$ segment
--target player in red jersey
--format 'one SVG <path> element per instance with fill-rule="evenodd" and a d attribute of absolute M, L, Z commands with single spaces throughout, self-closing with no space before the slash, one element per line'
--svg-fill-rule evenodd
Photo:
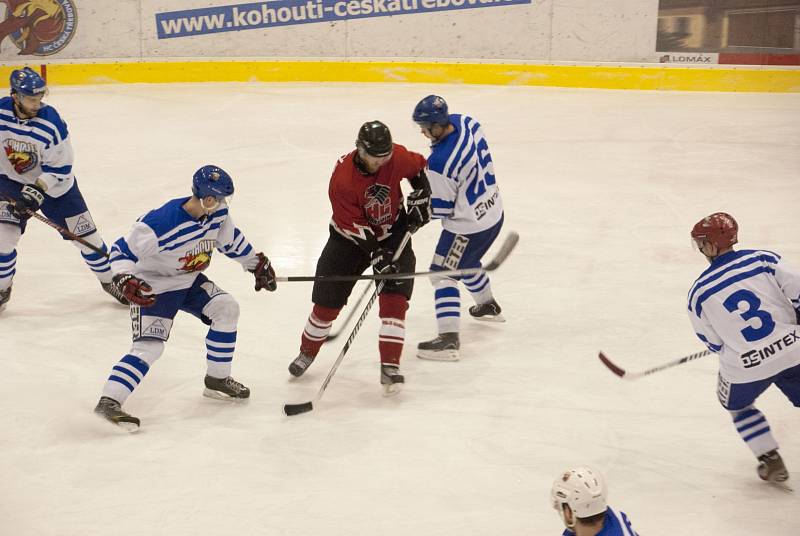
<path fill-rule="evenodd" d="M 317 263 L 316 275 L 358 275 L 371 265 L 376 273 L 396 272 L 411 272 L 415 270 L 415 259 L 410 240 L 394 263 L 392 259 L 407 229 L 415 230 L 430 221 L 430 187 L 424 169 L 427 162 L 423 156 L 393 142 L 388 127 L 379 121 L 371 121 L 362 125 L 359 131 L 355 150 L 339 159 L 330 180 L 329 193 L 333 214 L 329 229 L 330 236 Z M 387 395 L 398 393 L 405 379 L 399 372 L 399 362 L 405 337 L 404 320 L 413 288 L 413 279 L 399 280 L 387 280 L 379 296 L 379 315 L 382 322 L 379 334 L 379 349 L 381 364 L 381 382 Z M 340 311 L 346 303 L 356 282 L 332 282 L 316 281 L 312 293 L 313 308 L 301 337 L 300 353 L 289 366 L 290 373 L 297 377 L 302 375 L 314 360 Z M 407 199 L 408 212 L 404 206 L 400 182 L 407 178 L 413 188 Z"/>

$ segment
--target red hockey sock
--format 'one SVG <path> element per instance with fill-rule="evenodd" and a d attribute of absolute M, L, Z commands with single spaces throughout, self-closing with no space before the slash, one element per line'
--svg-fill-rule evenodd
<path fill-rule="evenodd" d="M 315 304 L 306 324 L 304 331 L 301 337 L 301 344 L 300 351 L 309 356 L 316 357 L 316 356 L 329 333 L 333 322 L 337 317 L 341 309 L 325 307 Z"/>
<path fill-rule="evenodd" d="M 399 365 L 405 337 L 405 317 L 408 304 L 406 297 L 400 294 L 380 294 L 379 299 L 379 313 L 382 323 L 379 332 L 379 350 L 381 363 Z"/>

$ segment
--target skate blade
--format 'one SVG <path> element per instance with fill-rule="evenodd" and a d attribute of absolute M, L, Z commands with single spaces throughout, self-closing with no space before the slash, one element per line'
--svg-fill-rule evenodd
<path fill-rule="evenodd" d="M 486 315 L 478 317 L 472 317 L 473 319 L 484 322 L 492 322 L 503 323 L 507 321 L 501 313 L 497 315 Z"/>
<path fill-rule="evenodd" d="M 395 396 L 400 393 L 403 387 L 404 383 L 394 383 L 388 384 L 383 385 L 383 397 L 391 397 Z"/>
<path fill-rule="evenodd" d="M 129 422 L 118 422 L 120 423 L 115 423 L 117 427 L 129 433 L 135 433 L 139 431 L 140 426 L 135 423 Z"/>
<path fill-rule="evenodd" d="M 458 361 L 460 358 L 459 350 L 443 350 L 439 351 L 423 350 L 418 350 L 417 355 L 418 358 L 426 360 L 441 361 Z"/>
<path fill-rule="evenodd" d="M 203 396 L 212 399 L 226 401 L 234 403 L 243 403 L 247 402 L 250 398 L 241 398 L 233 397 L 221 392 L 207 388 L 205 388 L 203 392 Z"/>

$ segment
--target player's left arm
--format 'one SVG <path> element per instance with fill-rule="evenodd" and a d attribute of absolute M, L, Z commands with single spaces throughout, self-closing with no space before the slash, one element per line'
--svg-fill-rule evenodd
<path fill-rule="evenodd" d="M 782 292 L 791 302 L 795 310 L 800 314 L 800 273 L 784 263 L 780 258 L 775 268 L 775 278 Z"/>
<path fill-rule="evenodd" d="M 254 274 L 256 291 L 263 289 L 273 291 L 277 289 L 276 275 L 269 259 L 263 252 L 256 252 L 243 233 L 233 222 L 229 214 L 223 222 L 217 237 L 217 249 L 228 257 L 233 259 L 240 263 L 244 270 Z"/>

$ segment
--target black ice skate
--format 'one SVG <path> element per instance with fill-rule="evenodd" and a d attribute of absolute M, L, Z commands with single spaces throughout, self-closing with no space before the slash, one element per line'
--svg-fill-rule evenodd
<path fill-rule="evenodd" d="M 505 322 L 505 318 L 501 315 L 501 307 L 493 298 L 490 302 L 483 304 L 478 304 L 469 308 L 469 312 L 471 316 L 479 320 L 499 322 Z"/>
<path fill-rule="evenodd" d="M 380 381 L 384 389 L 383 396 L 394 396 L 400 392 L 404 383 L 404 376 L 399 373 L 399 366 L 392 364 L 383 364 L 382 362 Z"/>
<path fill-rule="evenodd" d="M 460 357 L 459 351 L 460 347 L 459 334 L 456 332 L 440 333 L 437 337 L 431 340 L 422 342 L 418 344 L 417 358 L 442 361 L 457 361 Z"/>
<path fill-rule="evenodd" d="M 97 415 L 129 432 L 134 432 L 138 431 L 140 424 L 140 420 L 130 415 L 121 409 L 120 403 L 113 399 L 104 396 L 100 398 L 98 403 L 94 410 Z"/>
<path fill-rule="evenodd" d="M 759 477 L 763 480 L 774 483 L 781 483 L 786 482 L 789 478 L 789 474 L 781 457 L 775 449 L 758 457 L 759 463 L 757 470 Z"/>
<path fill-rule="evenodd" d="M 295 377 L 301 377 L 304 373 L 313 362 L 316 357 L 305 354 L 301 351 L 299 355 L 295 358 L 289 366 L 288 369 L 291 375 Z"/>
<path fill-rule="evenodd" d="M 108 282 L 110 283 L 101 283 L 101 286 L 104 291 L 110 295 L 115 299 L 121 304 L 127 306 L 131 304 L 120 291 L 115 284 Z"/>
<path fill-rule="evenodd" d="M 250 395 L 250 389 L 235 380 L 230 375 L 226 378 L 216 378 L 206 375 L 205 378 L 205 388 L 203 396 L 220 400 L 227 400 L 242 401 L 248 399 Z"/>
<path fill-rule="evenodd" d="M 9 288 L 0 292 L 0 313 L 6 308 L 8 303 L 10 299 L 11 291 L 11 286 Z"/>

